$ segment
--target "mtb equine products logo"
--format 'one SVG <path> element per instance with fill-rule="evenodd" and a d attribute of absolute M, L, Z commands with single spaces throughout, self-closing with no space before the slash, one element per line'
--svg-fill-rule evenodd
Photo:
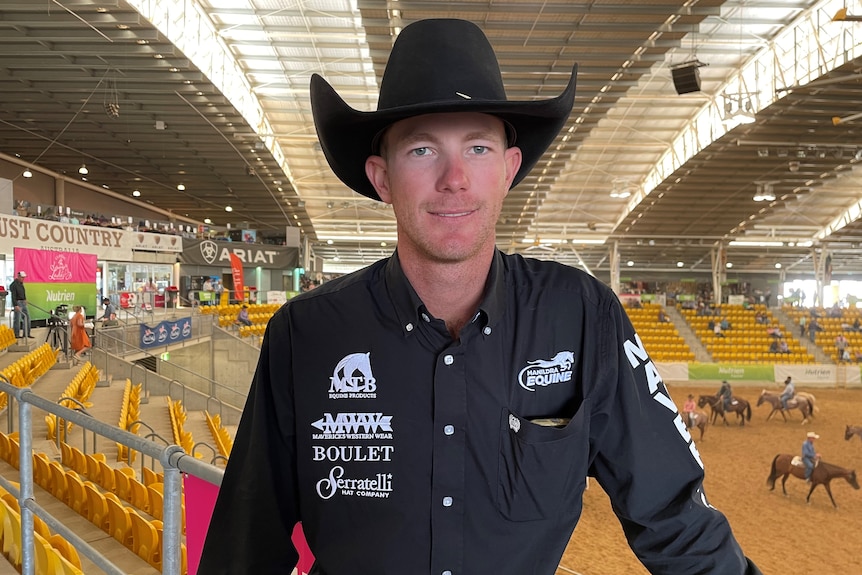
<path fill-rule="evenodd" d="M 542 387 L 572 381 L 572 366 L 574 362 L 574 353 L 570 351 L 560 351 L 550 360 L 539 359 L 526 362 L 528 365 L 521 370 L 518 375 L 519 385 L 528 391 L 534 392 L 537 385 Z"/>
<path fill-rule="evenodd" d="M 370 360 L 370 352 L 364 353 L 355 353 L 345 356 L 336 366 L 333 373 L 329 394 L 329 399 L 340 399 L 347 398 L 358 399 L 362 398 L 369 399 L 376 399 L 376 378 L 372 375 Z"/>

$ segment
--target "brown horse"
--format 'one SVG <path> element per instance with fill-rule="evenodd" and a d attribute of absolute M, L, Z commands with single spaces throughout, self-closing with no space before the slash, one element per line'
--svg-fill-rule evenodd
<path fill-rule="evenodd" d="M 682 412 L 681 415 L 686 427 L 690 429 L 697 427 L 700 431 L 700 440 L 702 440 L 705 429 L 709 421 L 709 416 L 703 411 L 699 410 L 695 410 L 690 417 L 688 412 Z"/>
<path fill-rule="evenodd" d="M 845 432 L 845 440 L 850 440 L 853 435 L 856 434 L 862 439 L 862 426 L 847 425 Z"/>
<path fill-rule="evenodd" d="M 775 412 L 779 412 L 786 423 L 787 419 L 780 400 L 780 396 L 764 389 L 761 394 L 756 405 L 759 406 L 765 403 L 769 403 L 773 408 L 765 421 L 769 421 Z M 799 409 L 803 416 L 802 424 L 808 423 L 810 417 L 813 417 L 812 407 L 807 398 L 801 396 L 797 396 L 787 401 L 788 409 Z"/>
<path fill-rule="evenodd" d="M 728 424 L 725 414 L 723 400 L 713 395 L 700 395 L 698 401 L 698 406 L 702 408 L 706 405 L 710 405 L 712 412 L 712 421 L 714 424 L 720 414 L 726 426 Z M 746 420 L 751 420 L 751 407 L 748 401 L 740 397 L 732 396 L 731 401 L 731 405 L 728 411 L 735 413 L 740 421 L 740 425 L 744 426 Z"/>
<path fill-rule="evenodd" d="M 848 470 L 835 465 L 820 461 L 813 471 L 811 477 L 811 485 L 805 501 L 809 503 L 811 494 L 818 485 L 823 484 L 834 507 L 838 507 L 833 498 L 830 485 L 831 480 L 838 477 L 843 478 L 855 489 L 860 489 L 855 470 Z M 767 484 L 772 491 L 775 486 L 775 482 L 778 477 L 783 475 L 782 482 L 782 489 L 785 496 L 787 495 L 785 484 L 789 474 L 804 480 L 805 469 L 804 465 L 791 465 L 794 456 L 787 454 L 778 454 L 773 460 L 770 474 L 767 480 Z"/>

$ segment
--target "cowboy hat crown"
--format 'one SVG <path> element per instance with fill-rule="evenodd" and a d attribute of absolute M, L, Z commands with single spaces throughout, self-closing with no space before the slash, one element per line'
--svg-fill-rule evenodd
<path fill-rule="evenodd" d="M 314 74 L 311 80 L 311 103 L 316 128 L 323 152 L 333 171 L 345 184 L 359 193 L 376 200 L 380 199 L 365 173 L 365 162 L 369 155 L 378 153 L 376 144 L 384 129 L 399 120 L 431 113 L 458 112 L 480 112 L 497 116 L 505 122 L 511 146 L 515 138 L 523 156 L 521 168 L 512 182 L 513 187 L 526 176 L 560 131 L 571 111 L 574 100 L 576 75 L 575 66 L 563 92 L 557 97 L 545 100 L 507 101 L 499 65 L 490 42 L 478 26 L 468 21 L 451 19 L 430 19 L 418 21 L 405 27 L 394 44 L 381 83 L 377 112 L 363 112 L 351 108 L 321 76 Z"/>

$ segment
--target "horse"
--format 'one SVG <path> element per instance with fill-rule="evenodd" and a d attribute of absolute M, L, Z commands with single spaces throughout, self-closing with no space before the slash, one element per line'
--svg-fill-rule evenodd
<path fill-rule="evenodd" d="M 854 434 L 858 435 L 862 440 L 862 426 L 847 425 L 845 432 L 845 440 L 849 441 Z"/>
<path fill-rule="evenodd" d="M 811 413 L 812 417 L 819 412 L 819 407 L 815 405 L 815 397 L 812 393 L 800 391 L 795 393 L 795 398 L 802 397 L 807 399 L 811 407 Z"/>
<path fill-rule="evenodd" d="M 831 492 L 830 481 L 835 478 L 843 478 L 855 489 L 860 489 L 855 470 L 850 470 L 821 461 L 815 467 L 811 476 L 811 486 L 806 498 L 806 503 L 810 503 L 810 495 L 818 485 L 823 484 L 835 509 L 838 507 Z M 785 454 L 777 454 L 773 460 L 767 483 L 771 490 L 774 490 L 776 479 L 782 475 L 782 489 L 785 496 L 787 495 L 785 484 L 789 474 L 804 480 L 805 469 L 804 465 L 792 465 L 793 455 Z"/>
<path fill-rule="evenodd" d="M 703 436 L 706 426 L 709 421 L 709 416 L 703 411 L 699 410 L 695 410 L 690 418 L 688 411 L 681 413 L 682 418 L 688 429 L 696 427 L 700 430 L 700 440 L 703 440 Z"/>
<path fill-rule="evenodd" d="M 709 403 L 712 410 L 712 420 L 714 424 L 718 416 L 721 415 L 725 425 L 729 425 L 726 419 L 723 400 L 713 395 L 700 395 L 698 401 L 698 406 L 702 408 Z M 731 401 L 731 405 L 728 409 L 728 411 L 736 413 L 737 417 L 740 421 L 740 425 L 744 426 L 746 420 L 751 420 L 751 408 L 750 403 L 746 400 L 736 396 L 732 396 Z"/>
<path fill-rule="evenodd" d="M 773 416 L 776 411 L 781 414 L 785 422 L 787 421 L 785 413 L 780 400 L 780 396 L 764 389 L 759 398 L 757 404 L 759 406 L 766 402 L 772 406 L 772 409 L 766 420 L 767 422 Z M 788 409 L 798 408 L 802 412 L 803 418 L 802 424 L 809 423 L 809 417 L 813 417 L 811 405 L 808 400 L 804 397 L 797 396 L 787 401 Z"/>

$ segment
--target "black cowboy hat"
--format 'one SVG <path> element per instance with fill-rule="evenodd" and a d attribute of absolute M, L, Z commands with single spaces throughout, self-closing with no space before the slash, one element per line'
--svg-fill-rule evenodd
<path fill-rule="evenodd" d="M 574 102 L 577 66 L 574 67 L 566 88 L 559 96 L 547 100 L 507 101 L 498 62 L 490 42 L 478 26 L 468 21 L 451 19 L 429 19 L 415 22 L 404 28 L 393 46 L 381 83 L 377 112 L 363 112 L 351 108 L 321 76 L 314 74 L 311 80 L 311 101 L 314 120 L 323 152 L 333 171 L 346 185 L 361 194 L 376 200 L 381 200 L 366 175 L 365 163 L 368 156 L 378 153 L 376 143 L 383 130 L 399 120 L 431 113 L 456 112 L 481 112 L 500 117 L 507 125 L 510 146 L 516 142 L 522 153 L 522 164 L 512 183 L 512 188 L 526 176 L 552 142 L 568 118 Z"/>

